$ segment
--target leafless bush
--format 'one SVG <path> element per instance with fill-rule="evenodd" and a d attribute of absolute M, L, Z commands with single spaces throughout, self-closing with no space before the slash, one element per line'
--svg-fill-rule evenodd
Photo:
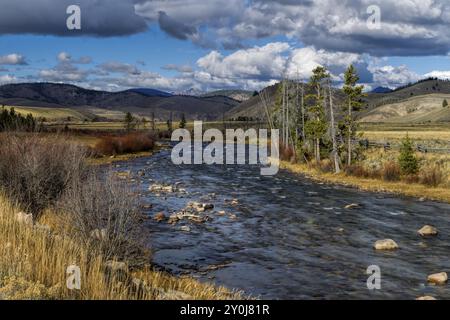
<path fill-rule="evenodd" d="M 446 177 L 440 166 L 436 165 L 428 167 L 426 167 L 421 169 L 419 175 L 419 182 L 428 186 L 436 187 L 443 183 L 444 182 Z"/>
<path fill-rule="evenodd" d="M 357 177 L 364 178 L 369 178 L 371 175 L 371 173 L 365 168 L 361 165 L 353 164 L 355 165 L 347 166 L 345 169 L 346 174 Z"/>
<path fill-rule="evenodd" d="M 385 181 L 399 181 L 401 177 L 401 170 L 400 166 L 396 162 L 392 161 L 385 163 L 384 167 L 382 171 L 382 176 Z"/>
<path fill-rule="evenodd" d="M 70 181 L 76 177 L 78 179 L 85 174 L 86 170 L 85 160 L 86 156 L 86 150 L 77 145 L 69 143 L 61 136 L 44 137 L 37 134 L 20 136 L 13 133 L 5 133 L 0 136 L 0 186 L 9 197 L 17 202 L 26 210 L 32 213 L 35 218 L 46 208 L 54 204 L 66 188 Z"/>
<path fill-rule="evenodd" d="M 118 259 L 127 261 L 133 265 L 137 265 L 148 262 L 149 257 L 144 248 L 145 233 L 143 229 L 143 217 L 138 208 L 138 199 L 126 183 L 118 180 L 112 173 L 106 173 L 106 177 L 92 172 L 86 180 L 74 180 L 63 196 L 59 204 L 59 211 L 68 214 L 72 229 L 78 237 L 89 245 L 98 248 L 107 260 Z"/>

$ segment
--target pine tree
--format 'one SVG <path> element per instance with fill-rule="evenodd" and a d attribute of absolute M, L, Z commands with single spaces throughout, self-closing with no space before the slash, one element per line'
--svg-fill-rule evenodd
<path fill-rule="evenodd" d="M 184 129 L 186 126 L 186 120 L 185 115 L 183 112 L 179 126 L 179 128 Z"/>
<path fill-rule="evenodd" d="M 400 149 L 399 163 L 401 170 L 403 174 L 408 175 L 416 174 L 419 169 L 419 162 L 416 156 L 411 139 L 407 135 L 406 138 L 402 140 L 402 143 Z"/>
<path fill-rule="evenodd" d="M 358 110 L 362 107 L 361 99 L 364 95 L 363 92 L 364 86 L 360 85 L 358 87 L 357 82 L 359 81 L 359 77 L 355 68 L 352 64 L 346 71 L 344 75 L 344 85 L 343 90 L 346 95 L 346 104 L 347 114 L 344 120 L 344 126 L 346 127 L 347 143 L 347 165 L 350 166 L 352 162 L 352 140 L 356 134 L 357 130 L 355 121 L 353 116 L 353 112 Z"/>
<path fill-rule="evenodd" d="M 135 120 L 133 116 L 130 112 L 127 112 L 125 116 L 124 123 L 125 121 L 125 128 L 128 132 L 134 129 L 134 122 Z"/>
<path fill-rule="evenodd" d="M 322 87 L 323 83 L 329 76 L 326 69 L 320 66 L 313 70 L 313 74 L 310 80 L 309 85 L 315 90 L 315 94 L 308 95 L 308 98 L 313 101 L 312 107 L 311 105 L 308 110 L 309 117 L 305 125 L 305 132 L 307 136 L 313 139 L 314 151 L 316 162 L 320 162 L 321 159 L 320 154 L 320 144 L 321 140 L 327 131 L 328 126 L 325 118 L 324 105 L 324 95 L 322 95 Z"/>

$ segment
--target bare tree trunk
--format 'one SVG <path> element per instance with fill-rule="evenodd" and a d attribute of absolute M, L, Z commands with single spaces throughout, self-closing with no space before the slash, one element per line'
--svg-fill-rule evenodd
<path fill-rule="evenodd" d="M 333 98 L 331 86 L 331 84 L 329 81 L 329 98 L 330 108 L 331 128 L 331 133 L 333 149 L 332 154 L 333 152 L 333 156 L 335 168 L 335 172 L 336 174 L 340 173 L 340 169 L 338 156 L 337 143 L 336 139 L 335 120 L 334 115 Z"/>
<path fill-rule="evenodd" d="M 306 140 L 305 127 L 305 114 L 304 97 L 304 87 L 302 83 L 301 92 L 301 108 L 302 126 L 302 136 L 304 142 Z"/>
<path fill-rule="evenodd" d="M 289 137 L 290 133 L 289 128 L 290 128 L 289 121 L 289 81 L 287 82 L 286 93 L 286 125 L 285 140 L 287 145 L 289 146 Z"/>
<path fill-rule="evenodd" d="M 349 100 L 348 119 L 349 120 L 348 127 L 348 155 L 347 165 L 350 166 L 351 166 L 352 160 L 352 119 L 352 105 L 350 100 Z"/>

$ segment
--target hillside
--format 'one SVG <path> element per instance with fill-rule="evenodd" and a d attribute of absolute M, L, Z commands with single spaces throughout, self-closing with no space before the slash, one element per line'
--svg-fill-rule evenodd
<path fill-rule="evenodd" d="M 443 101 L 445 100 L 450 101 L 450 94 L 428 94 L 430 95 L 415 96 L 397 103 L 388 104 L 378 107 L 367 112 L 362 115 L 360 121 L 373 123 L 377 122 L 396 123 L 416 123 L 439 122 L 445 122 L 450 121 L 450 107 L 443 108 Z"/>
<path fill-rule="evenodd" d="M 224 96 L 212 97 L 172 96 L 150 96 L 137 92 L 130 91 L 114 92 L 97 91 L 84 89 L 73 85 L 45 83 L 30 83 L 26 84 L 13 84 L 0 86 L 0 104 L 10 106 L 74 109 L 80 112 L 95 113 L 98 109 L 116 112 L 131 112 L 141 117 L 151 117 L 153 112 L 157 119 L 164 120 L 169 119 L 171 112 L 174 119 L 179 119 L 183 113 L 190 120 L 198 119 L 207 120 L 214 120 L 222 117 L 223 113 L 238 105 L 238 101 Z"/>
<path fill-rule="evenodd" d="M 209 97 L 224 96 L 236 100 L 240 102 L 246 101 L 253 97 L 254 96 L 254 92 L 252 91 L 240 90 L 217 90 L 219 91 L 214 91 L 201 95 L 201 97 Z"/>
<path fill-rule="evenodd" d="M 364 99 L 364 105 L 363 110 L 355 114 L 363 122 L 409 122 L 414 123 L 437 122 L 446 122 L 450 121 L 449 108 L 447 110 L 442 108 L 442 102 L 446 99 L 450 102 L 450 82 L 441 80 L 432 79 L 428 79 L 388 92 L 384 92 L 385 90 L 375 90 L 382 93 L 370 92 Z M 244 117 L 256 119 L 265 119 L 265 113 L 259 95 L 241 103 L 226 114 L 227 119 L 235 119 Z M 274 105 L 278 84 L 264 89 L 269 97 L 270 104 Z M 342 105 L 344 100 L 344 96 L 341 90 L 335 88 L 335 104 Z"/>

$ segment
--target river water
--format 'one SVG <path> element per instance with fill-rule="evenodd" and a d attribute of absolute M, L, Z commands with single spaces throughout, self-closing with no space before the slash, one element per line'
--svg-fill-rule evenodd
<path fill-rule="evenodd" d="M 172 165 L 169 151 L 165 150 L 149 158 L 143 158 L 120 164 L 119 170 L 130 170 L 139 182 L 138 186 L 145 202 L 154 205 L 147 213 L 152 216 L 159 212 L 169 215 L 183 209 L 190 200 L 215 204 L 215 210 L 205 213 L 213 218 L 204 224 L 183 222 L 173 225 L 163 222 L 150 221 L 148 226 L 155 265 L 175 274 L 192 276 L 210 282 L 241 290 L 245 293 L 262 299 L 413 299 L 422 295 L 431 295 L 440 299 L 450 299 L 450 286 L 433 286 L 426 284 L 427 275 L 450 270 L 450 205 L 436 202 L 423 202 L 411 198 L 366 192 L 339 186 L 331 186 L 314 182 L 302 176 L 283 171 L 272 177 L 262 177 L 258 166 L 193 165 Z M 149 186 L 155 183 L 179 184 L 188 194 L 156 194 L 148 191 Z M 381 267 L 381 290 L 368 290 L 366 270 L 371 264 Z M 374 241 L 392 237 L 401 248 L 393 252 L 376 252 L 373 248 Z M 435 225 L 441 233 L 435 238 L 421 238 L 416 231 L 426 224 Z M 343 209 L 350 203 L 361 204 L 358 209 Z M 239 205 L 231 205 L 230 199 L 238 199 Z M 189 226 L 190 232 L 182 231 L 181 226 Z M 138 175 L 139 170 L 145 172 L 144 178 Z M 225 215 L 217 214 L 223 210 Z"/>

